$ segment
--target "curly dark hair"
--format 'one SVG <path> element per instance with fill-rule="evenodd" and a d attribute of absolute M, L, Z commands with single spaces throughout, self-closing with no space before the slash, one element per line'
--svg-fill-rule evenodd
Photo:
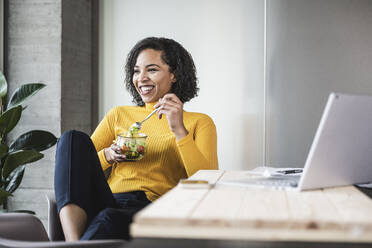
<path fill-rule="evenodd" d="M 125 83 L 127 89 L 133 97 L 133 102 L 139 106 L 144 106 L 144 102 L 133 84 L 132 79 L 137 58 L 141 51 L 148 49 L 152 49 L 158 51 L 162 51 L 162 59 L 169 67 L 170 72 L 174 74 L 176 81 L 172 84 L 171 91 L 173 93 L 184 103 L 197 96 L 199 89 L 197 85 L 196 69 L 192 57 L 184 47 L 172 39 L 154 37 L 150 37 L 139 41 L 128 54 L 125 67 Z"/>

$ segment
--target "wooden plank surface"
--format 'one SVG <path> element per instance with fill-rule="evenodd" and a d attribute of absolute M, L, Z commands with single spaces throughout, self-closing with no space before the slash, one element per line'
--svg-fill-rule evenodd
<path fill-rule="evenodd" d="M 243 199 L 242 192 L 229 188 L 219 188 L 215 187 L 217 188 L 212 188 L 189 217 L 193 224 L 196 225 L 224 226 L 230 226 L 234 224 L 238 216 L 237 214 L 239 211 Z"/>
<path fill-rule="evenodd" d="M 225 239 L 237 239 L 309 241 L 372 242 L 372 200 L 352 186 L 300 192 L 292 191 L 283 191 L 216 184 L 212 189 L 189 189 L 178 186 L 137 215 L 131 229 L 135 237 L 163 237 L 186 238 Z M 228 180 L 245 176 L 240 172 L 199 171 L 192 179 L 207 180 L 212 184 L 220 180 Z"/>
<path fill-rule="evenodd" d="M 289 221 L 287 224 L 288 227 L 293 229 L 297 228 L 306 229 L 333 229 L 342 228 L 343 224 L 339 214 L 336 210 L 335 206 L 327 199 L 322 190 L 313 190 L 315 191 L 299 192 L 286 192 L 287 199 L 288 203 L 288 207 Z"/>
<path fill-rule="evenodd" d="M 276 191 L 257 189 L 246 189 L 242 206 L 238 214 L 239 218 L 239 227 L 266 228 L 282 228 L 289 222 L 288 205 L 287 206 L 286 192 L 282 191 Z"/>
<path fill-rule="evenodd" d="M 145 208 L 134 217 L 134 222 L 139 223 L 153 223 L 151 224 L 166 223 L 172 225 L 187 222 L 192 212 L 206 195 L 209 190 L 208 188 L 184 188 L 178 185 L 176 187 Z M 208 180 L 210 184 L 214 184 L 224 172 L 215 170 L 211 171 L 203 170 L 205 171 L 199 171 L 193 175 L 190 179 L 197 180 Z"/>
<path fill-rule="evenodd" d="M 325 196 L 329 198 L 329 200 L 333 203 L 337 210 L 344 219 L 348 221 L 353 221 L 368 222 L 372 223 L 372 214 L 371 210 L 372 206 L 372 201 L 369 197 L 362 193 L 355 187 L 340 187 L 336 188 L 331 188 L 323 190 Z"/>
<path fill-rule="evenodd" d="M 135 215 L 134 222 L 138 223 L 167 224 L 171 225 L 175 224 L 186 223 L 191 213 L 207 193 L 209 189 L 185 189 L 177 185 L 175 188 L 167 193 L 159 199 L 154 202 Z"/>
<path fill-rule="evenodd" d="M 190 177 L 189 179 L 194 180 L 206 180 L 211 184 L 215 184 L 225 173 L 225 171 L 223 170 L 199 170 L 199 171 Z"/>

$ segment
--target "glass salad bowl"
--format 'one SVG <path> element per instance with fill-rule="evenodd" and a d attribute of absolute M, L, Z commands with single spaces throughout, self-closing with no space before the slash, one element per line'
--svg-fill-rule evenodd
<path fill-rule="evenodd" d="M 120 133 L 122 134 L 118 134 L 117 138 L 116 143 L 120 148 L 121 149 L 121 153 L 125 155 L 127 160 L 135 161 L 139 160 L 143 158 L 146 152 L 146 140 L 147 136 L 145 134 L 141 133 L 132 134 L 130 133 Z"/>

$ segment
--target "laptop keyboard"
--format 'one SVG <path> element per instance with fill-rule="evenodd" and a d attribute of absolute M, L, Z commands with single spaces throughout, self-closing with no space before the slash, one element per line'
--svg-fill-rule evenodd
<path fill-rule="evenodd" d="M 272 176 L 270 177 L 251 178 L 236 180 L 230 180 L 222 181 L 218 182 L 218 184 L 227 185 L 232 185 L 246 187 L 250 187 L 271 188 L 279 189 L 292 188 L 296 188 L 298 185 L 298 181 L 299 183 L 300 176 Z"/>
<path fill-rule="evenodd" d="M 298 187 L 299 177 L 295 176 L 290 176 L 292 177 L 274 177 L 258 179 L 249 180 L 249 184 L 253 184 L 265 186 L 282 188 L 289 187 Z"/>

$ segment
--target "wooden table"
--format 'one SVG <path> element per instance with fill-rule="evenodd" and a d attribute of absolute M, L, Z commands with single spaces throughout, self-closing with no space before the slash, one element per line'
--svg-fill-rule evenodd
<path fill-rule="evenodd" d="M 135 217 L 131 229 L 132 237 L 161 238 L 178 238 L 238 240 L 277 241 L 346 242 L 372 242 L 372 200 L 353 186 L 341 187 L 301 192 L 264 189 L 223 185 L 216 184 L 213 188 L 184 188 L 179 185 L 138 213 Z M 208 180 L 212 184 L 246 176 L 243 171 L 205 171 L 194 174 L 190 179 Z"/>

